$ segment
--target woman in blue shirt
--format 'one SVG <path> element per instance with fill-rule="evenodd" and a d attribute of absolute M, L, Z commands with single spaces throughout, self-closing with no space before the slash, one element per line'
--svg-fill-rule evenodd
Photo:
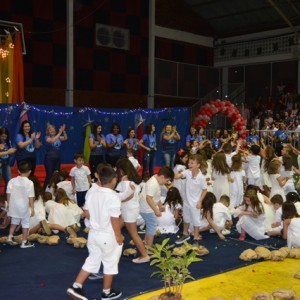
<path fill-rule="evenodd" d="M 174 166 L 174 162 L 177 149 L 177 143 L 180 139 L 180 136 L 176 129 L 176 126 L 173 126 L 169 124 L 167 124 L 163 130 L 161 134 L 162 151 L 165 164 L 165 166 L 166 166 L 170 167 L 173 171 Z"/>
<path fill-rule="evenodd" d="M 1 128 L 0 129 L 0 179 L 3 178 L 5 183 L 5 193 L 6 191 L 7 184 L 11 177 L 11 171 L 9 163 L 10 161 L 10 156 L 14 154 L 17 150 L 11 146 L 11 143 L 9 137 L 9 132 L 7 128 L 3 127 Z"/>
<path fill-rule="evenodd" d="M 111 134 L 110 132 L 107 136 L 106 134 L 106 146 L 107 147 L 106 160 L 111 166 L 115 167 L 116 165 L 117 160 L 121 157 L 122 153 L 122 149 L 124 146 L 124 139 L 121 133 L 120 125 L 117 123 L 113 123 L 111 129 Z"/>
<path fill-rule="evenodd" d="M 35 170 L 36 166 L 36 149 L 40 149 L 41 145 L 39 138 L 40 138 L 41 134 L 40 132 L 32 132 L 31 130 L 31 126 L 30 121 L 26 120 L 21 123 L 21 124 L 19 132 L 16 136 L 15 143 L 17 148 L 16 155 L 16 159 L 18 167 L 20 163 L 21 162 L 25 161 L 29 163 L 31 167 L 31 175 L 34 175 Z"/>
<path fill-rule="evenodd" d="M 47 185 L 51 177 L 55 171 L 59 171 L 60 170 L 61 160 L 60 155 L 62 142 L 67 140 L 67 135 L 65 129 L 65 124 L 64 124 L 59 128 L 58 133 L 56 133 L 56 129 L 54 125 L 49 124 L 46 129 L 45 144 L 46 150 L 44 162 L 45 169 L 46 173 L 46 177 L 44 183 L 44 189 Z"/>
<path fill-rule="evenodd" d="M 137 151 L 139 148 L 139 142 L 137 138 L 135 136 L 135 131 L 131 126 L 128 130 L 127 137 L 125 141 L 124 142 L 125 145 L 128 150 L 132 150 Z"/>
<path fill-rule="evenodd" d="M 89 136 L 89 144 L 91 151 L 89 161 L 89 163 L 91 171 L 91 176 L 94 180 L 95 178 L 95 173 L 97 169 L 98 164 L 106 162 L 105 161 L 105 159 L 104 150 L 106 146 L 105 136 L 102 133 L 102 124 L 94 124 L 92 133 Z"/>
<path fill-rule="evenodd" d="M 144 173 L 149 171 L 150 177 L 154 175 L 155 157 L 155 153 L 157 149 L 156 146 L 156 140 L 155 127 L 153 123 L 149 123 L 146 128 L 146 132 L 143 136 L 142 138 L 139 142 L 140 147 L 144 149 L 143 170 Z"/>

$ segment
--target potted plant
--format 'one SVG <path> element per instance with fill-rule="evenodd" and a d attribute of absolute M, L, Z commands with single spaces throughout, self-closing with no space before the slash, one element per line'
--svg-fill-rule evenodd
<path fill-rule="evenodd" d="M 169 242 L 170 238 L 165 238 L 161 244 L 156 244 L 148 248 L 149 253 L 151 260 L 150 266 L 156 266 L 159 270 L 152 273 L 150 277 L 157 276 L 162 278 L 164 285 L 165 292 L 156 299 L 161 300 L 165 300 L 169 299 L 176 300 L 182 300 L 182 290 L 184 282 L 188 279 L 194 279 L 191 274 L 188 268 L 191 263 L 201 261 L 201 259 L 197 257 L 195 251 L 190 251 L 182 256 L 175 256 L 171 253 L 175 245 L 171 245 L 167 242 Z"/>

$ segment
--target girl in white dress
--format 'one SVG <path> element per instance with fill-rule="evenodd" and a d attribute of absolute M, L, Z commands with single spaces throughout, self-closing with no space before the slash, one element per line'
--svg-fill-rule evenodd
<path fill-rule="evenodd" d="M 246 180 L 245 173 L 245 172 L 242 167 L 242 158 L 240 154 L 237 154 L 232 157 L 232 161 L 230 177 L 232 178 L 233 182 L 229 182 L 229 188 L 230 206 L 231 208 L 235 208 L 240 205 L 243 201 L 244 189 L 244 184 Z"/>
<path fill-rule="evenodd" d="M 237 230 L 240 234 L 239 240 L 244 241 L 246 237 L 246 233 L 256 240 L 259 240 L 269 238 L 265 233 L 266 231 L 264 223 L 265 219 L 265 215 L 264 211 L 263 206 L 259 200 L 257 195 L 255 191 L 250 190 L 245 193 L 244 199 L 244 203 L 235 210 L 234 216 L 239 217 L 239 219 L 236 225 Z"/>
<path fill-rule="evenodd" d="M 289 155 L 287 154 L 283 156 L 282 159 L 284 170 L 281 170 L 281 176 L 285 177 L 289 177 L 289 179 L 284 186 L 284 192 L 286 196 L 289 192 L 296 192 L 294 181 L 294 179 L 293 177 L 295 174 L 300 175 L 300 171 L 292 165 L 292 157 Z"/>
<path fill-rule="evenodd" d="M 231 219 L 231 217 L 228 213 L 228 216 L 225 216 L 225 214 L 220 213 L 222 209 L 221 206 L 224 206 L 223 210 L 226 208 L 223 204 L 219 202 L 217 204 L 216 198 L 214 194 L 208 191 L 202 202 L 200 232 L 212 229 L 213 231 L 217 233 L 220 239 L 225 240 L 225 236 L 222 233 L 223 228 L 224 230 L 225 223 L 227 219 Z"/>
<path fill-rule="evenodd" d="M 300 197 L 298 193 L 296 192 L 289 192 L 286 196 L 286 202 L 289 202 L 294 203 L 295 206 L 298 214 L 300 215 Z"/>
<path fill-rule="evenodd" d="M 175 187 L 171 187 L 168 191 L 164 202 L 162 201 L 163 202 L 163 206 L 165 210 L 160 217 L 156 218 L 158 223 L 157 229 L 161 234 L 171 233 L 176 234 L 179 229 L 179 228 L 176 224 L 176 220 L 180 220 L 180 211 L 182 207 L 182 199 L 179 190 Z"/>
<path fill-rule="evenodd" d="M 276 158 L 270 162 L 268 169 L 268 174 L 269 174 L 272 185 L 271 191 L 269 197 L 270 198 L 271 198 L 276 194 L 280 194 L 283 198 L 285 202 L 286 199 L 284 191 L 284 186 L 290 178 L 291 177 L 285 176 L 287 177 L 282 177 L 280 174 L 281 164 L 282 166 L 282 161 Z"/>
<path fill-rule="evenodd" d="M 233 182 L 230 176 L 230 169 L 226 162 L 226 158 L 224 153 L 222 152 L 218 152 L 213 156 L 212 163 L 212 174 L 211 178 L 213 181 L 213 192 L 216 197 L 217 201 L 219 201 L 221 196 L 225 194 L 229 196 L 229 182 Z"/>
<path fill-rule="evenodd" d="M 175 175 L 182 172 L 187 169 L 188 154 L 189 153 L 182 149 L 178 150 L 180 151 L 177 151 L 175 159 L 175 166 L 173 170 Z M 182 199 L 186 199 L 185 190 L 186 179 L 184 178 L 180 178 L 178 179 L 174 179 L 174 187 L 176 187 L 179 191 Z"/>
<path fill-rule="evenodd" d="M 268 168 L 271 161 L 275 158 L 276 158 L 275 149 L 272 147 L 268 145 L 266 147 L 265 144 L 264 145 L 263 140 L 261 140 L 263 146 L 260 153 L 262 158 L 261 171 L 261 183 L 267 196 L 269 196 L 272 185 L 269 174 L 268 173 Z"/>
<path fill-rule="evenodd" d="M 132 164 L 127 158 L 121 158 L 116 162 L 117 173 L 119 178 L 119 182 L 116 188 L 118 192 L 126 194 L 127 192 L 132 195 L 132 189 L 130 185 L 134 185 L 134 192 L 133 197 L 122 197 L 122 200 L 120 196 L 121 204 L 121 214 L 126 228 L 134 243 L 141 255 L 137 258 L 133 259 L 132 262 L 137 263 L 145 263 L 150 261 L 147 251 L 143 242 L 138 234 L 137 227 L 137 220 L 139 216 L 140 211 L 139 200 L 139 194 L 141 190 L 140 186 L 139 186 L 142 180 L 141 178 Z"/>
<path fill-rule="evenodd" d="M 298 213 L 294 204 L 286 202 L 287 203 L 283 203 L 282 209 L 283 229 L 283 238 L 287 240 L 287 244 L 288 248 L 293 248 L 300 247 L 300 217 Z"/>

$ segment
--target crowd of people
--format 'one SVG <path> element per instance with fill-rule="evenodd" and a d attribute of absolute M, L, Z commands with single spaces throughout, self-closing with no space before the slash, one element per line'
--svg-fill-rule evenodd
<path fill-rule="evenodd" d="M 122 136 L 119 123 L 112 124 L 110 133 L 105 136 L 102 132 L 102 124 L 95 124 L 89 139 L 91 151 L 89 166 L 85 165 L 82 153 L 74 153 L 74 166 L 69 173 L 60 169 L 60 144 L 68 140 L 65 125 L 60 126 L 57 132 L 53 125 L 48 126 L 45 138 L 46 146 L 45 164 L 46 178 L 43 186 L 34 175 L 35 165 L 35 150 L 41 146 L 41 133 L 31 132 L 30 121 L 24 121 L 15 139 L 15 148 L 11 145 L 7 129 L 0 128 L 0 145 L 1 173 L 6 185 L 6 199 L 1 200 L 1 228 L 9 227 L 8 244 L 16 245 L 14 234 L 18 227 L 22 227 L 22 239 L 21 248 L 30 248 L 33 244 L 27 240 L 29 234 L 39 232 L 49 235 L 53 232 L 60 232 L 75 237 L 82 226 L 89 229 L 88 243 L 89 255 L 71 287 L 66 292 L 72 299 L 87 299 L 83 290 L 83 284 L 89 278 L 101 277 L 98 272 L 103 264 L 103 286 L 102 299 L 116 299 L 121 297 L 121 292 L 112 289 L 113 275 L 118 273 L 118 263 L 121 256 L 124 239 L 121 228 L 125 228 L 132 239 L 139 253 L 138 257 L 131 261 L 136 264 L 147 263 L 151 260 L 147 252 L 147 247 L 152 247 L 155 233 L 172 234 L 179 232 L 182 221 L 182 233 L 175 243 L 179 245 L 192 239 L 193 246 L 198 247 L 204 231 L 217 234 L 222 241 L 236 229 L 239 233 L 239 241 L 250 238 L 257 240 L 266 239 L 272 236 L 280 236 L 287 241 L 288 247 L 300 247 L 300 200 L 299 196 L 300 184 L 300 151 L 290 139 L 282 140 L 275 134 L 271 143 L 251 129 L 246 140 L 239 139 L 238 133 L 225 130 L 216 130 L 211 138 L 206 137 L 203 128 L 190 127 L 188 135 L 184 139 L 185 147 L 179 148 L 178 143 L 182 138 L 174 125 L 167 124 L 158 138 L 153 124 L 148 124 L 144 135 L 140 140 L 136 138 L 134 129 L 129 127 L 126 139 Z M 161 143 L 164 166 L 154 172 L 157 143 Z M 9 157 L 15 155 L 20 176 L 11 179 Z M 143 149 L 143 159 L 139 162 L 135 157 L 137 151 Z M 145 228 L 144 240 L 139 236 L 138 228 Z"/>

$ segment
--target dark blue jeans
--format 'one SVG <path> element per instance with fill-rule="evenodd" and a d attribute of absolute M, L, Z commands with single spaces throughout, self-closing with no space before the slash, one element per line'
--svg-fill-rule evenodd
<path fill-rule="evenodd" d="M 155 150 L 151 150 L 149 151 L 145 151 L 144 153 L 143 168 L 143 172 L 144 172 L 148 171 L 151 177 L 152 176 L 154 175 L 155 159 Z"/>
<path fill-rule="evenodd" d="M 11 174 L 11 169 L 8 163 L 9 162 L 2 162 L 2 165 L 0 169 L 0 179 L 2 179 L 2 177 L 5 183 L 5 192 L 6 194 L 6 190 L 8 182 L 12 177 Z"/>
<path fill-rule="evenodd" d="M 49 156 L 46 154 L 44 162 L 45 169 L 46 173 L 46 177 L 44 183 L 44 187 L 45 189 L 50 180 L 52 176 L 55 171 L 59 171 L 60 169 L 61 162 L 60 157 L 53 156 Z"/>

